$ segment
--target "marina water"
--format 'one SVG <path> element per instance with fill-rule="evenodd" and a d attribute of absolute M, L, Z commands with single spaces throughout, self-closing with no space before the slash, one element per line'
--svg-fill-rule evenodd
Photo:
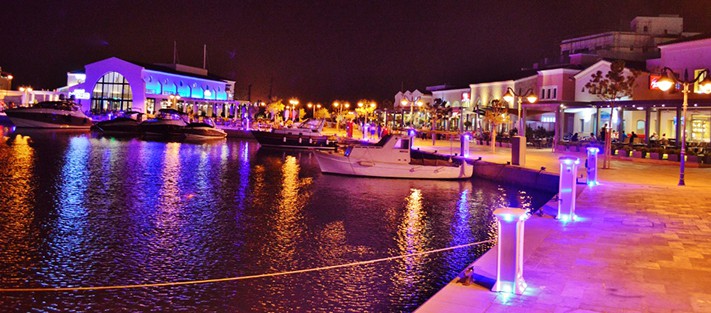
<path fill-rule="evenodd" d="M 232 139 L 202 144 L 144 141 L 136 139 L 102 138 L 87 132 L 17 131 L 0 125 L 0 288 L 123 286 L 169 282 L 184 282 L 277 273 L 252 279 L 122 289 L 34 292 L 0 292 L 0 305 L 4 311 L 174 311 L 273 312 L 338 311 L 412 311 L 491 246 L 487 244 L 428 254 L 420 253 L 494 238 L 495 226 L 491 211 L 500 206 L 540 206 L 551 196 L 479 180 L 453 181 L 427 181 L 359 178 L 321 174 L 311 152 L 266 150 L 253 141 Z M 287 275 L 279 273 L 411 254 L 417 255 L 387 261 Z"/>

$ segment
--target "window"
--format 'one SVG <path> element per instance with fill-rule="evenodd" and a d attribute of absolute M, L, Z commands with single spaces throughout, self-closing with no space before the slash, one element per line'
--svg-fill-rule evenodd
<path fill-rule="evenodd" d="M 116 72 L 109 72 L 100 78 L 94 87 L 91 100 L 91 108 L 92 112 L 97 113 L 111 111 L 131 110 L 132 106 L 132 93 L 131 88 L 124 76 Z"/>
<path fill-rule="evenodd" d="M 647 33 L 648 31 L 648 26 L 644 26 L 643 28 L 643 32 Z"/>

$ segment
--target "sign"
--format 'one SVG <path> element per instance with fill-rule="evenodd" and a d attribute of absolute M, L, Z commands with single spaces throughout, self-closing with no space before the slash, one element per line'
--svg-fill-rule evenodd
<path fill-rule="evenodd" d="M 72 95 L 76 98 L 74 99 L 90 99 L 90 94 L 88 93 L 83 89 L 76 89 L 73 91 L 69 92 L 69 96 L 73 96 Z"/>
<path fill-rule="evenodd" d="M 660 78 L 661 80 L 661 75 L 657 74 L 650 74 L 650 76 L 649 89 L 651 90 L 655 89 L 660 90 L 658 86 L 658 82 Z"/>

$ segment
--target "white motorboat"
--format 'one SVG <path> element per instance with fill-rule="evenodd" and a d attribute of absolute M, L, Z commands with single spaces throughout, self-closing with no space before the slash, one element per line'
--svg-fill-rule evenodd
<path fill-rule="evenodd" d="M 117 112 L 117 115 L 111 119 L 99 122 L 95 125 L 97 130 L 105 135 L 116 136 L 134 136 L 139 134 L 139 124 L 144 113 L 133 111 Z"/>
<path fill-rule="evenodd" d="M 152 138 L 169 138 L 177 136 L 182 136 L 181 129 L 188 125 L 187 124 L 183 116 L 185 114 L 174 109 L 161 109 L 155 118 L 149 119 L 142 122 L 138 125 L 139 131 L 142 136 Z"/>
<path fill-rule="evenodd" d="M 224 139 L 227 135 L 225 131 L 221 129 L 217 128 L 212 120 L 208 118 L 204 118 L 202 122 L 197 122 L 189 123 L 178 131 L 183 135 L 185 140 L 190 141 L 199 141 L 217 139 Z"/>
<path fill-rule="evenodd" d="M 315 155 L 322 172 L 336 174 L 371 177 L 422 179 L 445 179 L 449 180 L 470 178 L 473 173 L 473 166 L 468 164 L 464 158 L 427 152 L 411 149 L 412 138 L 404 136 L 385 135 L 377 144 L 358 144 L 347 147 L 343 153 L 315 151 Z"/>
<path fill-rule="evenodd" d="M 89 129 L 92 125 L 92 119 L 85 115 L 73 101 L 67 100 L 62 100 L 58 101 L 48 101 L 40 102 L 30 107 L 23 107 L 6 109 L 7 118 L 16 126 L 20 128 L 62 129 Z"/>

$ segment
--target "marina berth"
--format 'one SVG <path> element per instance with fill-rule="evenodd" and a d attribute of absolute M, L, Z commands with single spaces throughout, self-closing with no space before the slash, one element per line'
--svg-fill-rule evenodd
<path fill-rule="evenodd" d="M 318 151 L 315 155 L 322 172 L 334 174 L 371 177 L 421 179 L 442 179 L 446 180 L 465 179 L 472 177 L 473 171 L 473 166 L 467 164 L 464 159 L 456 156 L 443 155 L 412 149 L 412 138 L 405 136 L 386 135 L 376 144 L 365 143 L 348 146 L 342 153 L 336 152 L 324 152 Z"/>

